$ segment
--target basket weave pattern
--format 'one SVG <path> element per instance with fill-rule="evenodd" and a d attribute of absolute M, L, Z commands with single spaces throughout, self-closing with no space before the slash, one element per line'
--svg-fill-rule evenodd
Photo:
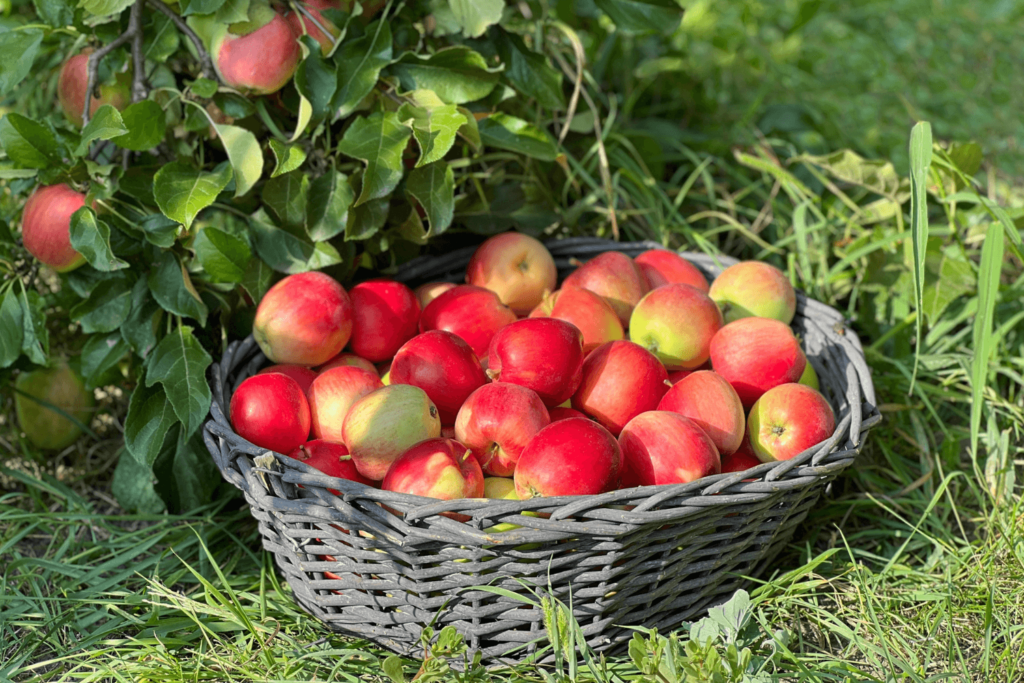
<path fill-rule="evenodd" d="M 210 369 L 214 400 L 203 437 L 223 476 L 243 492 L 264 540 L 299 604 L 333 630 L 364 637 L 403 655 L 423 655 L 418 641 L 423 627 L 453 625 L 465 636 L 468 645 L 492 661 L 520 659 L 533 650 L 544 631 L 542 611 L 515 599 L 471 588 L 488 584 L 529 596 L 526 586 L 570 603 L 591 647 L 602 652 L 631 638 L 625 624 L 673 629 L 727 599 L 750 576 L 759 574 L 786 544 L 830 481 L 855 460 L 864 432 L 880 420 L 870 375 L 859 341 L 838 312 L 799 293 L 794 325 L 818 374 L 822 391 L 837 412 L 837 429 L 831 438 L 789 461 L 763 464 L 746 472 L 712 476 L 687 484 L 633 488 L 600 495 L 511 501 L 460 500 L 441 501 L 374 489 L 352 482 L 330 478 L 297 461 L 252 445 L 234 433 L 226 416 L 231 394 L 238 384 L 267 363 L 252 338 L 231 344 L 222 360 Z M 660 245 L 647 242 L 625 244 L 585 238 L 548 243 L 563 278 L 580 261 L 614 248 L 632 256 Z M 462 281 L 472 247 L 437 258 L 422 258 L 403 267 L 397 278 L 413 285 L 432 280 Z M 731 258 L 684 254 L 711 279 Z M 502 522 L 519 526 L 499 533 L 488 529 Z"/>

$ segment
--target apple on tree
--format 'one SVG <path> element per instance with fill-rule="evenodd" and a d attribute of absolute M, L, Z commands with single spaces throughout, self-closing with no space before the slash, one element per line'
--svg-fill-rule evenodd
<path fill-rule="evenodd" d="M 322 55 L 327 56 L 333 49 L 335 40 L 340 34 L 340 30 L 331 21 L 321 14 L 321 10 L 341 9 L 340 3 L 329 0 L 301 0 L 296 7 L 296 11 L 288 13 L 285 17 L 295 36 L 310 35 L 320 44 Z"/>
<path fill-rule="evenodd" d="M 76 128 L 82 128 L 88 77 L 88 60 L 93 51 L 91 47 L 86 49 L 66 60 L 60 72 L 57 89 L 59 102 L 65 116 Z M 114 83 L 103 83 L 98 86 L 99 97 L 93 94 L 90 105 L 90 118 L 102 106 L 108 104 L 119 110 L 126 108 L 130 102 L 130 87 L 131 75 L 125 72 L 116 74 Z"/>
<path fill-rule="evenodd" d="M 506 477 L 513 475 L 520 456 L 530 439 L 550 422 L 548 412 L 537 393 L 525 387 L 504 382 L 496 382 L 481 386 L 468 397 L 459 411 L 455 424 L 455 438 L 472 450 L 485 473 L 491 476 Z"/>
<path fill-rule="evenodd" d="M 30 442 L 39 448 L 49 450 L 60 450 L 74 443 L 82 434 L 81 426 L 90 424 L 95 403 L 93 393 L 87 390 L 81 377 L 64 362 L 60 362 L 51 367 L 20 373 L 14 384 L 16 391 L 14 396 L 15 410 L 19 425 Z M 76 420 L 72 420 L 39 401 L 56 407 Z"/>
<path fill-rule="evenodd" d="M 538 305 L 546 294 L 554 290 L 557 283 L 557 271 L 553 257 L 543 244 L 531 236 L 514 232 L 506 232 L 494 236 L 485 241 L 474 253 L 467 268 L 466 283 L 495 291 L 501 301 L 519 315 L 526 315 Z"/>
<path fill-rule="evenodd" d="M 287 276 L 268 290 L 258 305 L 253 326 L 254 337 L 261 350 L 272 362 L 311 366 L 325 363 L 339 353 L 351 337 L 353 313 L 351 300 L 340 284 L 328 275 L 314 271 Z"/>
<path fill-rule="evenodd" d="M 209 51 L 221 80 L 227 85 L 246 94 L 263 95 L 277 92 L 290 81 L 297 68 L 302 55 L 292 27 L 283 16 L 271 8 L 266 1 L 260 2 L 253 0 L 248 13 L 249 21 L 241 22 L 227 26 L 221 25 L 212 40 Z"/>
<path fill-rule="evenodd" d="M 22 239 L 25 247 L 36 259 L 60 273 L 72 271 L 84 264 L 87 260 L 70 243 L 70 226 L 72 215 L 85 205 L 86 197 L 65 184 L 39 186 L 26 201 L 22 216 Z"/>

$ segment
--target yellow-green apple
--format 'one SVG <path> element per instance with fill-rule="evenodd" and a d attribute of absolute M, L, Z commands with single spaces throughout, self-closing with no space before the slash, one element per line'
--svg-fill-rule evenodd
<path fill-rule="evenodd" d="M 820 385 L 817 373 L 813 366 L 806 357 L 804 353 L 805 363 L 805 367 L 803 372 L 797 382 L 813 389 L 820 391 Z"/>
<path fill-rule="evenodd" d="M 738 394 L 745 409 L 749 409 L 760 396 L 773 387 L 797 381 L 804 371 L 806 361 L 797 339 L 788 325 L 773 319 L 752 317 L 741 319 L 723 326 L 711 341 L 710 354 L 713 369 L 730 383 Z"/>
<path fill-rule="evenodd" d="M 618 442 L 608 430 L 593 421 L 582 418 L 572 418 L 552 423 L 537 433 L 525 448 L 516 467 L 514 478 L 517 495 L 522 499 L 544 497 L 599 494 L 618 488 L 622 457 Z"/>
<path fill-rule="evenodd" d="M 289 456 L 310 466 L 331 477 L 357 482 L 369 486 L 373 486 L 374 482 L 362 476 L 357 470 L 346 447 L 340 443 L 317 439 L 309 441 L 290 452 Z M 339 491 L 335 489 L 327 489 L 335 495 L 340 495 Z"/>
<path fill-rule="evenodd" d="M 228 25 L 221 25 L 211 41 L 210 52 L 215 68 L 225 84 L 246 94 L 259 95 L 271 94 L 279 90 L 290 81 L 301 59 L 301 50 L 289 22 L 266 3 L 257 5 L 254 1 L 249 11 L 249 21 Z"/>
<path fill-rule="evenodd" d="M 420 304 L 421 309 L 425 309 L 437 296 L 457 286 L 454 282 L 430 282 L 417 287 L 414 291 Z"/>
<path fill-rule="evenodd" d="M 827 400 L 818 392 L 802 384 L 792 383 L 778 386 L 764 393 L 752 407 L 748 420 L 749 439 L 754 453 L 762 462 L 788 460 L 831 437 L 835 429 L 835 415 Z"/>
<path fill-rule="evenodd" d="M 711 284 L 709 295 L 721 307 L 726 323 L 747 317 L 760 317 L 778 320 L 788 325 L 795 315 L 796 298 L 794 288 L 781 270 L 767 263 L 756 261 L 745 261 L 726 268 Z"/>
<path fill-rule="evenodd" d="M 721 472 L 720 455 L 711 438 L 691 419 L 670 411 L 649 411 L 636 416 L 623 429 L 619 439 L 623 460 L 622 488 L 669 484 L 686 483 Z"/>
<path fill-rule="evenodd" d="M 521 233 L 507 232 L 490 237 L 474 253 L 467 268 L 466 282 L 495 292 L 501 301 L 519 315 L 527 314 L 540 303 L 546 293 L 554 291 L 557 283 L 557 271 L 553 257 L 544 245 L 533 237 Z"/>
<path fill-rule="evenodd" d="M 316 369 L 317 373 L 322 373 L 335 367 L 348 366 L 358 367 L 373 373 L 380 375 L 379 370 L 375 364 L 364 358 L 352 353 L 342 352 L 337 355 Z"/>
<path fill-rule="evenodd" d="M 584 361 L 582 381 L 572 399 L 572 407 L 595 419 L 616 437 L 627 423 L 641 413 L 654 410 L 668 389 L 667 372 L 662 364 L 652 354 L 642 347 L 629 341 L 613 341 L 605 344 L 591 352 Z"/>
<path fill-rule="evenodd" d="M 87 90 L 88 70 L 87 65 L 89 57 L 94 50 L 86 48 L 66 61 L 61 70 L 58 81 L 58 99 L 65 116 L 77 129 L 82 127 Z M 130 73 L 118 73 L 115 77 L 114 82 L 98 84 L 99 97 L 94 90 L 90 105 L 90 118 L 103 105 L 108 104 L 122 111 L 130 102 Z"/>
<path fill-rule="evenodd" d="M 422 389 L 408 385 L 393 385 L 383 387 L 357 400 L 350 409 L 343 422 L 343 441 L 351 454 L 357 469 L 363 476 L 375 481 L 383 480 L 391 463 L 406 450 L 419 442 L 439 436 L 441 427 L 437 408 Z"/>
<path fill-rule="evenodd" d="M 508 325 L 495 334 L 489 347 L 487 376 L 494 381 L 507 382 L 529 388 L 536 392 L 547 407 L 555 407 L 571 398 L 580 384 L 584 357 L 582 334 L 573 324 L 555 318 L 528 318 Z"/>
<path fill-rule="evenodd" d="M 307 34 L 314 38 L 320 45 L 324 56 L 328 55 L 334 47 L 334 41 L 341 31 L 328 19 L 321 14 L 321 10 L 334 9 L 341 9 L 341 4 L 330 0 L 300 0 L 299 4 L 302 9 L 295 12 L 289 12 L 285 17 L 294 34 L 297 38 Z M 323 33 L 325 28 L 328 33 Z"/>
<path fill-rule="evenodd" d="M 459 285 L 445 292 L 436 298 L 423 310 L 419 323 L 420 332 L 435 330 L 443 330 L 455 334 L 467 342 L 479 359 L 486 357 L 490 341 L 498 330 L 518 319 L 515 313 L 501 302 L 495 293 L 484 288 L 471 285 Z"/>
<path fill-rule="evenodd" d="M 311 417 L 309 405 L 305 393 L 294 379 L 280 373 L 267 373 L 249 377 L 241 383 L 232 396 L 229 407 L 230 421 L 236 433 L 254 445 L 283 454 L 288 454 L 307 441 L 310 433 Z"/>
<path fill-rule="evenodd" d="M 721 456 L 737 452 L 743 441 L 746 425 L 746 415 L 739 397 L 729 382 L 713 371 L 697 371 L 672 386 L 659 403 L 657 410 L 674 412 L 692 420 L 711 438 Z"/>
<path fill-rule="evenodd" d="M 349 347 L 356 354 L 373 362 L 385 361 L 393 357 L 399 348 L 416 334 L 421 310 L 415 294 L 405 285 L 390 279 L 375 279 L 355 285 L 349 292 L 353 307 L 353 327 Z"/>
<path fill-rule="evenodd" d="M 603 253 L 577 268 L 563 283 L 563 287 L 576 287 L 589 290 L 605 298 L 615 311 L 623 327 L 628 327 L 633 308 L 647 292 L 649 288 L 647 281 L 631 258 L 620 252 L 611 251 Z"/>
<path fill-rule="evenodd" d="M 709 290 L 709 285 L 703 274 L 697 267 L 675 252 L 662 249 L 654 249 L 644 252 L 636 257 L 634 261 L 647 281 L 652 290 L 667 284 L 675 283 L 688 284 L 706 294 Z"/>
<path fill-rule="evenodd" d="M 471 393 L 487 382 L 487 378 L 477 358 L 467 343 L 453 333 L 440 330 L 435 330 L 421 334 L 408 341 L 396 354 L 390 372 L 391 385 L 412 385 L 423 389 L 439 410 L 441 423 L 445 425 L 454 425 L 459 409 Z"/>
<path fill-rule="evenodd" d="M 516 495 L 514 480 L 507 477 L 485 477 L 483 497 L 488 499 L 509 500 L 519 500 L 517 493 Z"/>
<path fill-rule="evenodd" d="M 550 422 L 548 411 L 537 393 L 525 387 L 504 382 L 496 382 L 481 386 L 466 399 L 458 413 L 455 425 L 455 438 L 472 450 L 485 473 L 491 476 L 507 477 L 513 474 L 521 453 L 532 437 Z"/>
<path fill-rule="evenodd" d="M 702 365 L 708 360 L 710 342 L 723 324 L 722 316 L 716 304 L 705 294 L 690 285 L 671 283 L 650 291 L 634 308 L 629 325 L 630 340 L 652 352 L 669 370 L 694 369 Z"/>
<path fill-rule="evenodd" d="M 312 422 L 311 426 L 312 434 L 318 439 L 323 439 L 334 442 L 342 442 L 344 420 L 352 406 L 357 400 L 384 386 L 375 372 L 370 372 L 362 368 L 351 366 L 340 366 L 319 374 L 315 379 L 307 393 L 310 406 Z"/>
<path fill-rule="evenodd" d="M 571 286 L 565 287 L 546 296 L 540 305 L 530 313 L 530 318 L 547 317 L 559 319 L 575 325 L 583 335 L 584 352 L 588 353 L 605 342 L 624 339 L 623 326 L 611 305 L 602 297 L 588 290 Z"/>
<path fill-rule="evenodd" d="M 72 271 L 85 263 L 85 257 L 72 247 L 70 240 L 70 224 L 72 215 L 85 204 L 85 195 L 75 191 L 65 184 L 38 187 L 27 200 L 22 214 L 22 238 L 24 246 L 37 260 L 61 273 Z"/>
<path fill-rule="evenodd" d="M 404 451 L 392 464 L 388 470 L 381 487 L 384 490 L 446 500 L 484 497 L 484 477 L 479 464 L 470 451 L 456 440 L 443 438 L 432 438 L 417 444 Z"/>
<path fill-rule="evenodd" d="M 57 450 L 65 448 L 75 442 L 83 432 L 79 424 L 89 425 L 95 403 L 93 393 L 87 390 L 81 377 L 64 362 L 60 362 L 51 367 L 20 373 L 14 385 L 17 391 L 14 396 L 16 414 L 21 428 L 30 442 L 40 449 Z M 71 420 L 40 401 L 50 404 L 75 420 Z"/>
<path fill-rule="evenodd" d="M 589 419 L 585 414 L 572 408 L 559 406 L 559 407 L 550 408 L 548 412 L 551 422 L 572 418 L 584 418 Z"/>
<path fill-rule="evenodd" d="M 257 308 L 253 328 L 255 340 L 263 352 L 272 362 L 311 366 L 323 364 L 338 354 L 348 342 L 352 328 L 352 306 L 350 298 L 341 285 L 328 275 L 318 272 L 308 272 L 288 276 L 273 286 L 265 295 Z"/>
<path fill-rule="evenodd" d="M 305 394 L 309 397 L 309 388 L 313 381 L 317 376 L 316 372 L 306 367 L 292 364 L 280 364 L 270 366 L 261 370 L 257 374 L 279 373 L 290 377 L 297 382 Z"/>
<path fill-rule="evenodd" d="M 762 464 L 760 460 L 756 457 L 748 440 L 745 436 L 740 447 L 736 452 L 729 455 L 722 455 L 722 473 L 742 472 Z"/>

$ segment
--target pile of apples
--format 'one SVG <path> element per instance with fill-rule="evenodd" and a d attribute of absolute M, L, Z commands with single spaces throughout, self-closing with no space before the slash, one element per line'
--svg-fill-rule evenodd
<path fill-rule="evenodd" d="M 555 261 L 541 242 L 520 233 L 503 233 L 482 243 L 468 266 L 465 285 L 430 283 L 413 290 L 394 280 L 377 279 L 357 284 L 348 292 L 327 274 L 313 272 L 289 276 L 270 289 L 259 305 L 254 322 L 254 338 L 273 365 L 241 383 L 231 399 L 230 418 L 237 433 L 258 446 L 289 455 L 329 475 L 395 491 L 448 500 L 462 498 L 519 498 L 598 494 L 619 488 L 689 482 L 715 473 L 743 471 L 761 463 L 790 458 L 833 435 L 834 411 L 817 389 L 817 378 L 789 324 L 795 313 L 796 294 L 781 270 L 759 261 L 742 262 L 725 269 L 710 285 L 696 267 L 672 251 L 652 250 L 633 258 L 611 250 L 579 266 L 558 288 Z"/>

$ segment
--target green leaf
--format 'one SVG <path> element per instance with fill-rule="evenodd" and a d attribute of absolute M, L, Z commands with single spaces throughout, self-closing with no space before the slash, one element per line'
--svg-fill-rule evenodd
<path fill-rule="evenodd" d="M 133 0 L 79 0 L 78 7 L 84 9 L 91 14 L 98 16 L 104 16 L 118 14 L 128 7 L 133 4 Z"/>
<path fill-rule="evenodd" d="M 0 119 L 0 141 L 9 158 L 21 167 L 26 168 L 43 169 L 60 160 L 57 140 L 49 129 L 33 120 L 13 112 Z M 8 34 L 0 34 L 0 38 Z"/>
<path fill-rule="evenodd" d="M 385 225 L 390 209 L 390 202 L 388 198 L 372 200 L 364 204 L 352 207 L 349 212 L 345 233 L 345 241 L 367 239 L 378 232 Z"/>
<path fill-rule="evenodd" d="M 423 57 L 410 51 L 405 53 L 389 67 L 389 72 L 398 78 L 403 89 L 408 91 L 424 89 L 433 91 L 445 103 L 462 104 L 483 98 L 493 90 L 500 77 L 500 70 L 491 70 L 481 54 L 465 46 L 453 46 Z"/>
<path fill-rule="evenodd" d="M 175 243 L 180 224 L 162 214 L 152 214 L 143 218 L 138 222 L 138 226 L 142 231 L 146 240 L 151 243 L 164 249 L 169 248 Z"/>
<path fill-rule="evenodd" d="M 243 239 L 214 227 L 205 227 L 197 233 L 193 246 L 198 259 L 212 282 L 241 283 L 252 254 L 248 243 Z"/>
<path fill-rule="evenodd" d="M 400 122 L 396 112 L 376 112 L 370 116 L 357 118 L 346 131 L 338 147 L 338 151 L 347 156 L 363 160 L 366 164 L 361 190 L 355 205 L 358 206 L 370 200 L 382 198 L 391 194 L 403 176 L 402 153 L 411 134 L 411 130 Z"/>
<path fill-rule="evenodd" d="M 500 21 L 505 4 L 504 0 L 449 0 L 450 7 L 456 21 L 467 37 L 474 38 L 483 34 L 488 27 Z"/>
<path fill-rule="evenodd" d="M 299 168 L 307 158 L 307 154 L 302 148 L 297 145 L 288 145 L 275 139 L 270 139 L 270 146 L 275 158 L 276 163 L 275 168 L 271 175 L 272 179 L 290 172 Z"/>
<path fill-rule="evenodd" d="M 534 99 L 543 107 L 550 110 L 565 110 L 566 104 L 562 84 L 562 74 L 550 65 L 542 55 L 528 48 L 520 36 L 507 32 L 499 27 L 493 31 L 494 44 L 505 67 L 504 76 L 515 89 L 524 95 Z"/>
<path fill-rule="evenodd" d="M 66 0 L 33 0 L 33 4 L 39 17 L 46 23 L 55 28 L 63 28 L 74 23 L 74 4 Z"/>
<path fill-rule="evenodd" d="M 22 284 L 22 291 L 19 299 L 22 312 L 22 352 L 28 357 L 30 361 L 38 365 L 46 364 L 49 356 L 49 338 L 46 326 L 45 301 L 39 293 L 33 290 L 27 290 Z"/>
<path fill-rule="evenodd" d="M 6 96 L 23 81 L 30 71 L 41 44 L 44 34 L 42 30 L 31 29 L 10 30 L 0 34 L 0 96 Z"/>
<path fill-rule="evenodd" d="M 545 131 L 519 118 L 500 112 L 496 112 L 477 122 L 481 139 L 484 145 L 512 151 L 545 161 L 554 161 L 558 155 L 558 150 L 554 139 Z"/>
<path fill-rule="evenodd" d="M 928 319 L 930 325 L 936 325 L 946 308 L 956 299 L 974 290 L 976 283 L 975 273 L 970 263 L 962 257 L 956 259 L 942 252 L 938 253 L 929 253 L 927 257 L 927 267 L 925 287 L 923 293 L 923 310 Z"/>
<path fill-rule="evenodd" d="M 269 222 L 264 214 L 257 212 L 250 220 L 250 227 L 256 251 L 260 258 L 276 271 L 288 274 L 299 273 L 340 263 L 342 260 L 336 249 L 327 242 L 322 242 L 314 244 L 287 231 L 277 228 Z"/>
<path fill-rule="evenodd" d="M 316 39 L 308 35 L 302 35 L 299 40 L 303 47 L 306 56 L 297 68 L 294 78 L 295 86 L 299 93 L 309 101 L 312 109 L 312 116 L 318 119 L 324 117 L 331 109 L 330 105 L 335 91 L 338 85 L 338 76 L 335 65 L 326 61 L 323 57 L 320 46 Z"/>
<path fill-rule="evenodd" d="M 190 87 L 193 93 L 203 98 L 212 98 L 217 92 L 219 86 L 217 82 L 204 77 L 200 77 L 193 82 Z"/>
<path fill-rule="evenodd" d="M 149 360 L 146 375 L 146 386 L 151 387 L 158 382 L 162 384 L 168 399 L 186 434 L 192 434 L 201 426 L 209 411 L 212 398 L 205 372 L 213 360 L 193 335 L 191 326 L 179 325 L 176 331 L 169 334 L 160 341 Z"/>
<path fill-rule="evenodd" d="M 145 279 L 139 279 L 133 287 L 131 295 L 131 303 L 129 315 L 120 328 L 122 336 L 132 349 L 142 358 L 146 358 L 157 343 L 155 327 L 162 313 L 162 309 L 151 296 L 148 284 Z"/>
<path fill-rule="evenodd" d="M 105 335 L 92 335 L 86 342 L 82 349 L 80 357 L 81 363 L 81 373 L 86 382 L 87 389 L 93 389 L 98 385 L 108 371 L 115 367 L 128 351 L 128 345 L 123 339 L 119 330 Z"/>
<path fill-rule="evenodd" d="M 71 319 L 79 321 L 85 334 L 106 333 L 118 329 L 128 316 L 131 303 L 131 293 L 125 280 L 121 279 L 105 280 L 97 285 L 89 298 L 73 307 L 70 312 Z"/>
<path fill-rule="evenodd" d="M 226 0 L 181 0 L 180 3 L 182 16 L 197 15 L 206 15 L 216 13 L 224 5 Z M 249 18 L 247 13 L 246 18 Z"/>
<path fill-rule="evenodd" d="M 216 12 L 214 18 L 218 23 L 227 24 L 248 21 L 249 15 L 250 0 L 226 0 Z"/>
<path fill-rule="evenodd" d="M 179 435 L 178 445 L 172 467 L 172 471 L 178 496 L 178 507 L 181 512 L 187 512 L 209 504 L 217 487 L 222 481 L 220 474 L 203 441 L 201 434 L 197 432 L 186 438 L 183 430 Z"/>
<path fill-rule="evenodd" d="M 306 232 L 313 241 L 318 242 L 330 239 L 343 232 L 347 224 L 349 209 L 356 197 L 346 175 L 331 170 L 315 180 L 310 184 L 308 194 L 308 207 L 306 215 Z"/>
<path fill-rule="evenodd" d="M 410 94 L 416 104 L 406 103 L 399 108 L 398 115 L 400 120 L 411 128 L 420 150 L 420 156 L 416 167 L 421 167 L 442 159 L 452 147 L 459 130 L 467 121 L 466 116 L 459 111 L 457 105 L 445 104 L 431 91 L 419 90 Z"/>
<path fill-rule="evenodd" d="M 139 463 L 134 457 L 120 457 L 112 479 L 111 488 L 112 493 L 120 505 L 127 511 L 154 515 L 163 513 L 166 509 L 166 505 L 155 489 L 156 478 L 152 469 Z"/>
<path fill-rule="evenodd" d="M 353 112 L 359 104 L 373 89 L 377 82 L 381 70 L 392 61 L 392 34 L 387 22 L 379 20 L 368 27 L 365 35 L 358 39 L 344 43 L 335 53 L 334 60 L 339 66 L 337 73 L 337 85 L 330 108 L 337 110 L 337 118 L 344 118 Z"/>
<path fill-rule="evenodd" d="M 670 33 L 679 27 L 683 12 L 682 7 L 674 0 L 594 0 L 595 4 L 611 19 L 618 29 L 628 33 Z"/>
<path fill-rule="evenodd" d="M 435 236 L 444 232 L 451 224 L 454 213 L 454 176 L 452 168 L 445 161 L 439 161 L 422 168 L 415 169 L 410 174 L 405 186 L 406 192 L 422 206 L 427 216 L 430 228 L 427 237 Z"/>
<path fill-rule="evenodd" d="M 926 250 L 929 230 L 927 208 L 927 186 L 932 153 L 932 141 L 931 128 L 929 122 L 919 122 L 912 128 L 910 143 L 911 205 L 911 228 L 914 260 L 913 277 L 916 307 L 918 314 L 916 318 L 916 340 L 913 371 L 910 387 L 912 393 L 920 358 L 923 317 L 923 294 L 926 260 Z"/>
<path fill-rule="evenodd" d="M 71 216 L 69 235 L 71 246 L 84 256 L 87 262 L 97 270 L 103 272 L 110 272 L 129 267 L 128 263 L 116 257 L 111 249 L 110 242 L 110 228 L 105 222 L 97 220 L 96 216 L 92 209 L 84 205 Z"/>
<path fill-rule="evenodd" d="M 14 291 L 13 280 L 10 287 L 8 286 L 0 302 L 0 368 L 10 367 L 21 355 L 23 338 L 22 321 L 22 308 L 18 296 Z"/>
<path fill-rule="evenodd" d="M 142 465 L 152 466 L 159 454 L 168 430 L 178 420 L 161 383 L 148 387 L 140 383 L 131 396 L 124 426 L 125 447 L 134 459 Z"/>
<path fill-rule="evenodd" d="M 406 679 L 403 670 L 403 664 L 401 658 L 392 654 L 386 658 L 382 666 L 383 672 L 391 679 L 392 683 L 406 683 Z"/>
<path fill-rule="evenodd" d="M 163 63 L 173 54 L 177 51 L 180 45 L 180 37 L 176 27 L 170 18 L 160 12 L 152 12 L 152 23 L 146 29 L 144 33 L 143 54 L 144 58 L 155 63 Z"/>
<path fill-rule="evenodd" d="M 482 145 L 477 120 L 473 113 L 468 109 L 464 107 L 459 107 L 458 110 L 466 119 L 466 123 L 461 126 L 458 132 L 461 137 L 467 141 L 474 151 L 479 151 Z"/>
<path fill-rule="evenodd" d="M 196 320 L 205 328 L 208 311 L 207 307 L 196 291 L 187 272 L 176 256 L 171 252 L 165 251 L 160 254 L 154 268 L 150 270 L 147 280 L 149 288 L 156 302 L 165 310 L 173 314 Z"/>
<path fill-rule="evenodd" d="M 133 151 L 147 151 L 157 146 L 164 138 L 166 131 L 166 119 L 164 111 L 159 104 L 151 100 L 143 100 L 127 107 L 121 115 L 123 122 L 129 133 L 112 139 L 114 143 L 123 148 Z"/>
<path fill-rule="evenodd" d="M 284 227 L 292 232 L 297 233 L 303 230 L 306 218 L 307 200 L 309 185 L 309 177 L 299 172 L 293 172 L 269 180 L 264 184 L 261 197 L 264 205 L 270 209 Z"/>
<path fill-rule="evenodd" d="M 253 133 L 241 127 L 223 124 L 215 124 L 214 126 L 224 146 L 233 169 L 236 186 L 235 197 L 240 197 L 250 190 L 261 177 L 264 161 L 260 145 Z"/>
<path fill-rule="evenodd" d="M 254 302 L 259 302 L 270 288 L 273 274 L 273 269 L 259 258 L 254 258 L 249 261 L 240 284 L 249 295 Z"/>
<path fill-rule="evenodd" d="M 199 171 L 181 162 L 172 162 L 159 170 L 154 177 L 153 190 L 155 200 L 159 208 L 165 215 L 189 228 L 192 222 L 199 213 L 214 202 L 218 194 L 226 187 L 232 176 L 231 165 L 223 163 L 212 172 Z"/>
<path fill-rule="evenodd" d="M 128 130 L 122 121 L 121 113 L 111 105 L 105 104 L 98 109 L 83 129 L 80 142 L 75 153 L 80 156 L 87 154 L 90 143 L 99 139 L 107 140 L 126 134 Z"/>
<path fill-rule="evenodd" d="M 973 344 L 974 356 L 972 361 L 971 380 L 972 395 L 970 421 L 971 454 L 976 457 L 982 412 L 984 405 L 984 390 L 988 382 L 990 358 L 995 346 L 993 330 L 993 323 L 995 316 L 995 306 L 999 298 L 999 289 L 1004 252 L 1004 229 L 1001 224 L 993 223 L 989 227 L 983 244 L 978 278 L 978 308 L 973 327 Z"/>

